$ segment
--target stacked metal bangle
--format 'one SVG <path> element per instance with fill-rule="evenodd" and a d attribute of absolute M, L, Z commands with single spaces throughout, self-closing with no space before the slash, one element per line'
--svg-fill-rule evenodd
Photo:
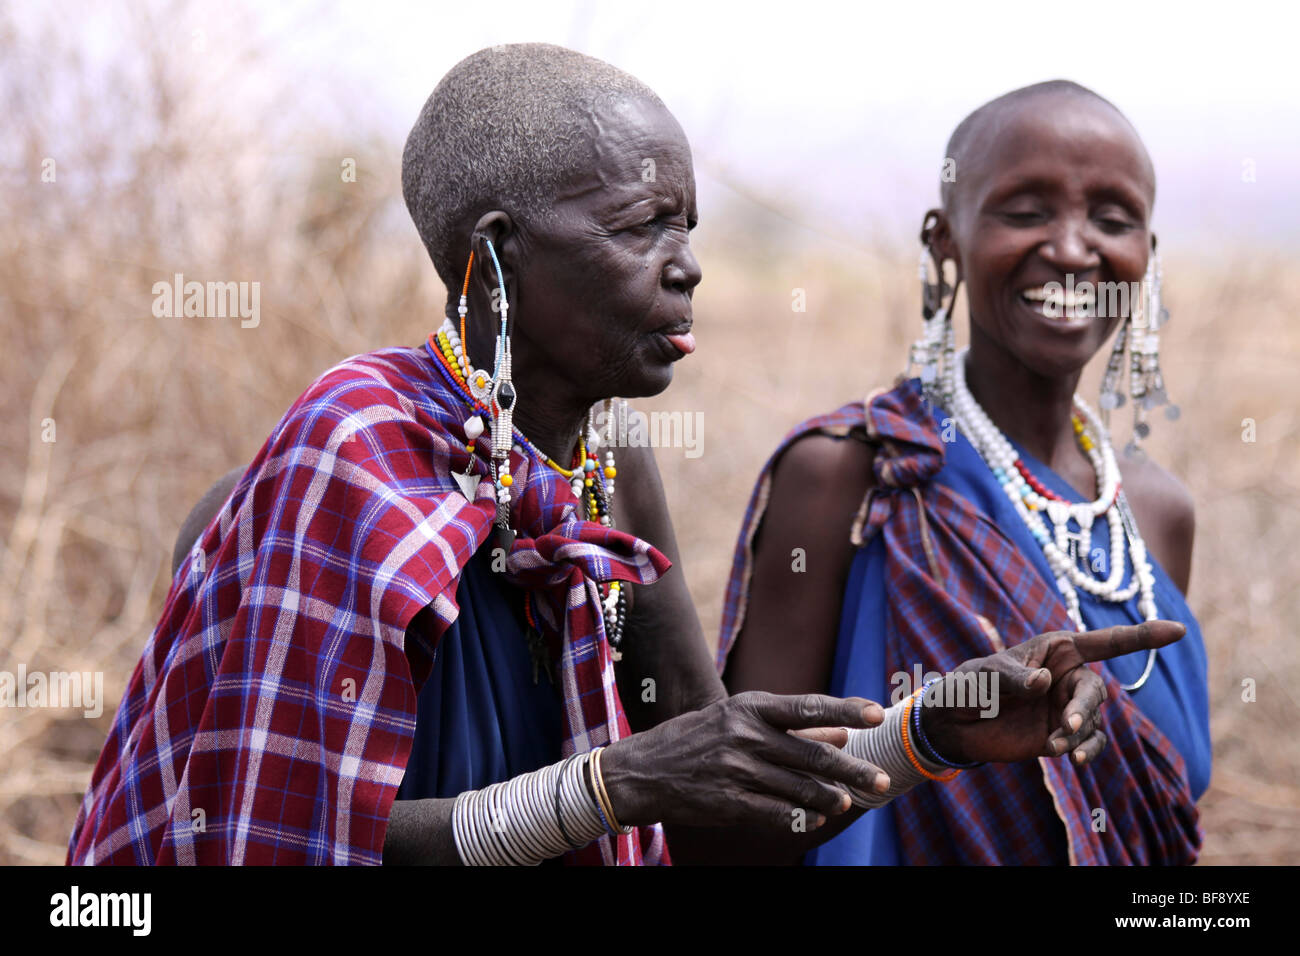
<path fill-rule="evenodd" d="M 602 811 L 588 789 L 586 774 L 595 754 L 583 752 L 561 762 L 476 791 L 461 792 L 453 806 L 452 827 L 457 852 L 464 865 L 533 865 L 586 845 L 606 832 Z"/>

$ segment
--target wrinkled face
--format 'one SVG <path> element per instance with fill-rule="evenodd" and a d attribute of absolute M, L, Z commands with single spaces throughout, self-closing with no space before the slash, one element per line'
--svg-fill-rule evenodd
<path fill-rule="evenodd" d="M 698 219 L 691 152 L 679 124 L 661 105 L 639 101 L 625 101 L 590 114 L 593 163 L 558 194 L 552 221 L 531 232 L 518 278 L 515 354 L 537 356 L 591 401 L 612 396 L 634 397 L 657 394 L 671 383 L 673 363 L 692 351 L 692 293 L 702 274 L 689 246 L 689 233 Z"/>
<path fill-rule="evenodd" d="M 958 164 L 956 186 L 948 209 L 951 249 L 967 288 L 973 336 L 1008 352 L 1023 365 L 1044 376 L 1063 376 L 1079 371 L 1102 346 L 1128 312 L 1126 293 L 1140 287 L 1151 244 L 1148 223 L 1154 199 L 1154 177 L 1145 149 L 1128 123 L 1105 104 L 1075 96 L 1042 96 L 1009 106 L 979 128 Z"/>

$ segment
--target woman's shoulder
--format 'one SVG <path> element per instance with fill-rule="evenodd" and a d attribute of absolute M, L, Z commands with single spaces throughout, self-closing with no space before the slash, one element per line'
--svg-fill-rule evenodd
<path fill-rule="evenodd" d="M 1194 501 L 1188 489 L 1180 479 L 1149 456 L 1131 456 L 1120 453 L 1117 458 L 1121 473 L 1124 490 L 1134 508 L 1140 507 L 1157 518 L 1162 525 L 1177 525 L 1194 521 L 1195 510 Z"/>
<path fill-rule="evenodd" d="M 813 432 L 799 436 L 781 451 L 773 464 L 770 490 L 764 523 L 784 525 L 796 536 L 847 540 L 853 518 L 874 481 L 872 469 L 874 448 L 866 442 L 864 433 L 852 431 L 844 436 Z"/>
<path fill-rule="evenodd" d="M 429 396 L 437 384 L 430 360 L 422 349 L 393 347 L 350 356 L 320 373 L 293 402 L 272 432 L 271 442 L 320 446 L 331 439 L 340 426 L 356 434 L 377 429 L 386 430 L 394 425 L 412 425 L 429 418 L 432 413 Z"/>
<path fill-rule="evenodd" d="M 1131 505 L 1136 521 L 1149 550 L 1181 590 L 1186 594 L 1190 573 L 1191 557 L 1195 533 L 1195 511 L 1194 500 L 1185 485 L 1174 475 L 1148 456 L 1133 456 L 1121 454 L 1117 456 L 1124 492 Z"/>
<path fill-rule="evenodd" d="M 350 408 L 356 405 L 387 404 L 412 412 L 413 401 L 433 382 L 432 364 L 422 349 L 392 347 L 350 356 L 321 373 L 301 395 L 297 404 L 310 405 L 320 401 L 339 403 L 341 408 Z"/>
<path fill-rule="evenodd" d="M 773 466 L 773 495 L 778 485 L 791 486 L 811 493 L 834 493 L 839 490 L 854 489 L 865 492 L 872 478 L 873 446 L 867 442 L 865 432 L 854 430 L 845 435 L 834 435 L 821 432 L 809 432 L 794 439 L 777 457 Z"/>

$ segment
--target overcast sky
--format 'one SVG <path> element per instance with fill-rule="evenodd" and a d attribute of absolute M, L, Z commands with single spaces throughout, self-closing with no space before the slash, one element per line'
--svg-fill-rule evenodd
<path fill-rule="evenodd" d="M 652 85 L 680 119 L 695 149 L 702 213 L 739 195 L 751 195 L 830 235 L 913 235 L 923 210 L 937 198 L 937 177 L 947 136 L 962 116 L 989 98 L 1022 85 L 1058 76 L 1079 81 L 1114 101 L 1133 121 L 1153 154 L 1159 185 L 1155 224 L 1164 244 L 1300 245 L 1300 61 L 1294 37 L 1300 16 L 1284 3 L 1163 4 L 1101 0 L 1083 5 L 1036 3 L 868 3 L 540 0 L 486 0 L 477 3 L 291 0 L 249 6 L 269 68 L 292 80 L 297 94 L 288 108 L 308 113 L 351 96 L 350 110 L 400 142 L 435 83 L 457 60 L 486 45 L 531 40 L 561 43 L 610 61 Z M 191 63 L 186 34 L 206 26 L 215 36 L 231 15 L 228 2 L 199 2 L 179 9 L 175 47 Z M 111 54 L 117 33 L 98 5 L 25 0 L 31 10 L 67 7 L 85 12 L 68 16 Z M 236 85 L 222 81 L 221 96 Z"/>
<path fill-rule="evenodd" d="M 589 0 L 412 4 L 374 1 L 337 7 L 338 28 L 322 30 L 309 53 L 364 77 L 399 133 L 405 131 L 441 75 L 462 56 L 491 43 L 542 40 L 568 45 L 612 62 L 652 85 L 681 120 L 695 148 L 704 203 L 717 192 L 715 177 L 797 208 L 813 223 L 831 216 L 845 233 L 866 226 L 914 232 L 922 208 L 934 199 L 943 147 L 952 128 L 971 109 L 1006 90 L 1048 78 L 1073 78 L 1113 100 L 1134 121 L 1153 154 L 1160 182 L 1156 222 L 1167 242 L 1215 237 L 1300 242 L 1300 64 L 1295 33 L 1300 21 L 1294 5 L 1251 3 L 868 3 L 593 2 Z"/>

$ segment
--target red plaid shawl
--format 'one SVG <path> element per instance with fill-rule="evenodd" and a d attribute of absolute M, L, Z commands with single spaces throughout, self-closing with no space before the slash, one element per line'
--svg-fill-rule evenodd
<path fill-rule="evenodd" d="M 130 680 L 70 838 L 69 864 L 379 864 L 389 812 L 413 743 L 418 689 L 430 672 L 434 647 L 422 639 L 405 646 L 405 628 L 419 609 L 432 606 L 435 642 L 457 616 L 456 587 L 461 569 L 491 533 L 495 507 L 487 480 L 468 502 L 450 476 L 468 463 L 462 424 L 468 413 L 425 349 L 386 349 L 347 360 L 324 374 L 288 410 L 172 582 L 162 616 Z M 540 615 L 560 664 L 567 756 L 630 734 L 618 697 L 596 582 L 619 580 L 652 583 L 670 563 L 644 541 L 580 519 L 567 480 L 517 452 L 512 458 L 516 539 L 507 561 L 507 580 L 537 593 Z M 630 864 L 667 862 L 661 827 L 601 839 L 573 856 L 578 862 Z"/>
<path fill-rule="evenodd" d="M 915 380 L 799 425 L 785 438 L 760 475 L 738 542 L 724 610 L 718 659 L 720 669 L 743 624 L 752 564 L 752 542 L 766 507 L 772 464 L 795 439 L 810 433 L 844 434 L 862 426 L 877 447 L 873 468 L 877 487 L 864 504 L 855 543 L 884 535 L 886 596 L 885 673 L 907 672 L 919 661 L 924 670 L 948 671 L 970 658 L 988 655 L 1042 632 L 1073 629 L 1061 598 L 982 511 L 932 479 L 945 463 L 945 445 Z M 1106 679 L 1109 696 L 1100 723 L 1109 743 L 1101 758 L 1081 769 L 1064 756 L 1016 764 L 990 764 L 945 784 L 924 784 L 895 801 L 901 857 L 904 863 L 1065 863 L 1088 864 L 1194 863 L 1202 838 L 1181 755 L 1104 668 L 1091 664 Z M 1094 830 L 1095 809 L 1105 809 L 1106 830 Z M 927 535 L 940 573 L 934 577 L 926 551 Z"/>

